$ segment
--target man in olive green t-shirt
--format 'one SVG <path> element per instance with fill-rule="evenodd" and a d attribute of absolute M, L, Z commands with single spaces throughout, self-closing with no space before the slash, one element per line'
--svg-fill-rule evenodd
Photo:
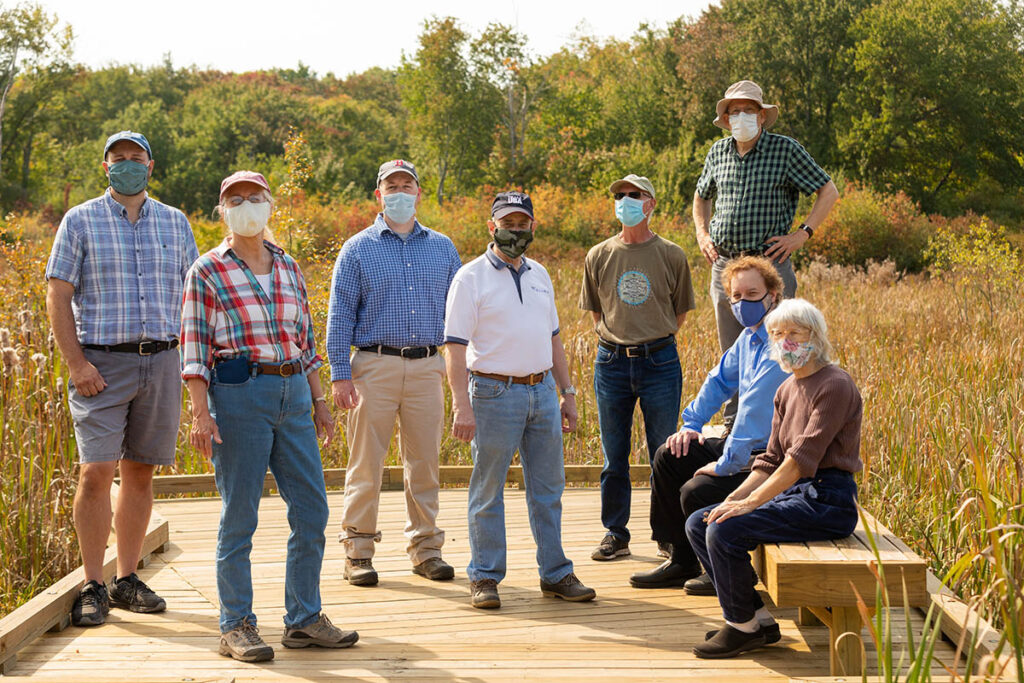
<path fill-rule="evenodd" d="M 628 555 L 631 485 L 629 475 L 632 417 L 638 399 L 644 421 L 649 456 L 676 430 L 681 400 L 681 371 L 674 337 L 689 310 L 695 306 L 688 264 L 683 249 L 651 232 L 648 222 L 656 204 L 654 187 L 646 177 L 630 174 L 609 186 L 615 200 L 615 213 L 622 226 L 621 232 L 591 248 L 586 259 L 579 307 L 592 312 L 599 338 L 594 383 L 598 409 L 604 465 L 601 476 L 602 522 L 608 532 L 591 557 L 598 561 Z"/>

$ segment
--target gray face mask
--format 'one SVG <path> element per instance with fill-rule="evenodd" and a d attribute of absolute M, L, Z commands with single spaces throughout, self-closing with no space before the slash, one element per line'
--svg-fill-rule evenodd
<path fill-rule="evenodd" d="M 534 235 L 532 230 L 510 230 L 503 228 L 496 228 L 493 234 L 495 244 L 503 254 L 512 259 L 516 259 L 523 255 L 529 244 L 534 240 Z"/>
<path fill-rule="evenodd" d="M 112 188 L 119 193 L 126 196 L 132 196 L 138 194 L 144 190 L 148 183 L 149 170 L 147 165 L 140 162 L 129 160 L 122 160 L 109 165 L 108 170 L 109 183 Z"/>

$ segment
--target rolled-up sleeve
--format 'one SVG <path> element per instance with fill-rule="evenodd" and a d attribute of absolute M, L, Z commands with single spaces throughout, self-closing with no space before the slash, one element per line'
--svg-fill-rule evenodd
<path fill-rule="evenodd" d="M 696 188 L 696 192 L 702 199 L 707 200 L 712 199 L 717 193 L 717 183 L 714 174 L 714 156 L 716 151 L 713 146 L 707 154 L 701 174 L 697 182 Z"/>
<path fill-rule="evenodd" d="M 182 379 L 200 378 L 209 383 L 213 361 L 213 340 L 216 311 L 216 297 L 206 281 L 200 268 L 194 264 L 187 273 L 184 288 L 181 335 Z"/>
<path fill-rule="evenodd" d="M 320 368 L 323 364 L 323 359 L 316 351 L 315 330 L 309 304 L 308 292 L 306 282 L 300 268 L 295 263 L 291 264 L 294 269 L 299 287 L 299 292 L 303 313 L 302 324 L 298 336 L 304 341 L 301 348 L 302 354 L 301 359 L 303 370 L 306 375 Z"/>

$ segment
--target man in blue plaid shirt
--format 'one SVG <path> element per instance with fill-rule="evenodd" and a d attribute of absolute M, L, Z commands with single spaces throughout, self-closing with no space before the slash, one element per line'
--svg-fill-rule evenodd
<path fill-rule="evenodd" d="M 721 274 L 732 259 L 748 255 L 763 255 L 771 259 L 784 284 L 784 297 L 795 296 L 797 284 L 790 256 L 808 240 L 825 219 L 838 197 L 838 190 L 827 173 L 817 164 L 800 143 L 789 137 L 766 132 L 778 119 L 778 106 L 764 103 L 761 87 L 745 79 L 731 85 L 717 105 L 714 125 L 731 132 L 731 136 L 718 140 L 709 151 L 694 196 L 693 211 L 697 240 L 703 254 L 712 267 L 710 293 L 714 303 L 720 348 L 723 353 L 731 347 L 743 329 L 731 311 L 731 302 L 722 285 Z M 811 211 L 797 230 L 792 229 L 800 194 L 817 194 Z M 723 418 L 729 430 L 736 414 L 736 396 L 726 406 Z"/>
<path fill-rule="evenodd" d="M 152 509 L 151 480 L 156 466 L 173 464 L 181 409 L 181 384 L 177 345 L 181 319 L 183 284 L 188 269 L 199 253 L 186 215 L 149 197 L 145 190 L 154 165 L 149 142 L 140 132 L 122 131 L 109 137 L 104 149 L 103 168 L 109 178 L 109 191 L 68 211 L 59 225 L 46 269 L 48 310 L 55 339 L 70 369 L 68 399 L 80 461 L 80 475 L 74 503 L 74 517 L 86 582 L 71 610 L 75 626 L 102 625 L 111 605 L 136 612 L 160 612 L 166 604 L 134 574 Z M 112 519 L 117 539 L 117 574 L 108 592 L 101 570 Z M 116 468 L 122 477 L 115 511 L 111 511 L 110 493 Z"/>
<path fill-rule="evenodd" d="M 450 238 L 421 225 L 414 216 L 422 194 L 415 165 L 400 159 L 384 163 L 378 171 L 376 195 L 383 209 L 373 224 L 345 242 L 337 258 L 332 281 L 326 345 L 331 367 L 333 397 L 338 408 L 350 410 L 347 433 L 349 449 L 341 539 L 347 551 L 343 577 L 353 585 L 372 586 L 379 581 L 372 564 L 375 542 L 382 538 L 377 526 L 379 498 L 383 469 L 397 416 L 407 512 L 405 534 L 414 572 L 434 581 L 454 578 L 454 569 L 440 558 L 445 533 L 436 526 L 439 491 L 439 454 L 443 425 L 445 364 L 437 349 L 443 342 L 445 305 L 448 289 L 462 263 Z"/>

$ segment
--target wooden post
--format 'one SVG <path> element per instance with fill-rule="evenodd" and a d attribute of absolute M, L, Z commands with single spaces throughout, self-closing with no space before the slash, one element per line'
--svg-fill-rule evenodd
<path fill-rule="evenodd" d="M 862 652 L 863 647 L 860 636 L 862 621 L 857 607 L 832 607 L 830 633 L 830 670 L 832 676 L 859 676 L 863 673 L 864 664 Z"/>
<path fill-rule="evenodd" d="M 798 617 L 797 621 L 798 625 L 810 627 L 821 625 L 822 623 L 814 614 L 810 608 L 806 607 L 798 607 Z"/>

